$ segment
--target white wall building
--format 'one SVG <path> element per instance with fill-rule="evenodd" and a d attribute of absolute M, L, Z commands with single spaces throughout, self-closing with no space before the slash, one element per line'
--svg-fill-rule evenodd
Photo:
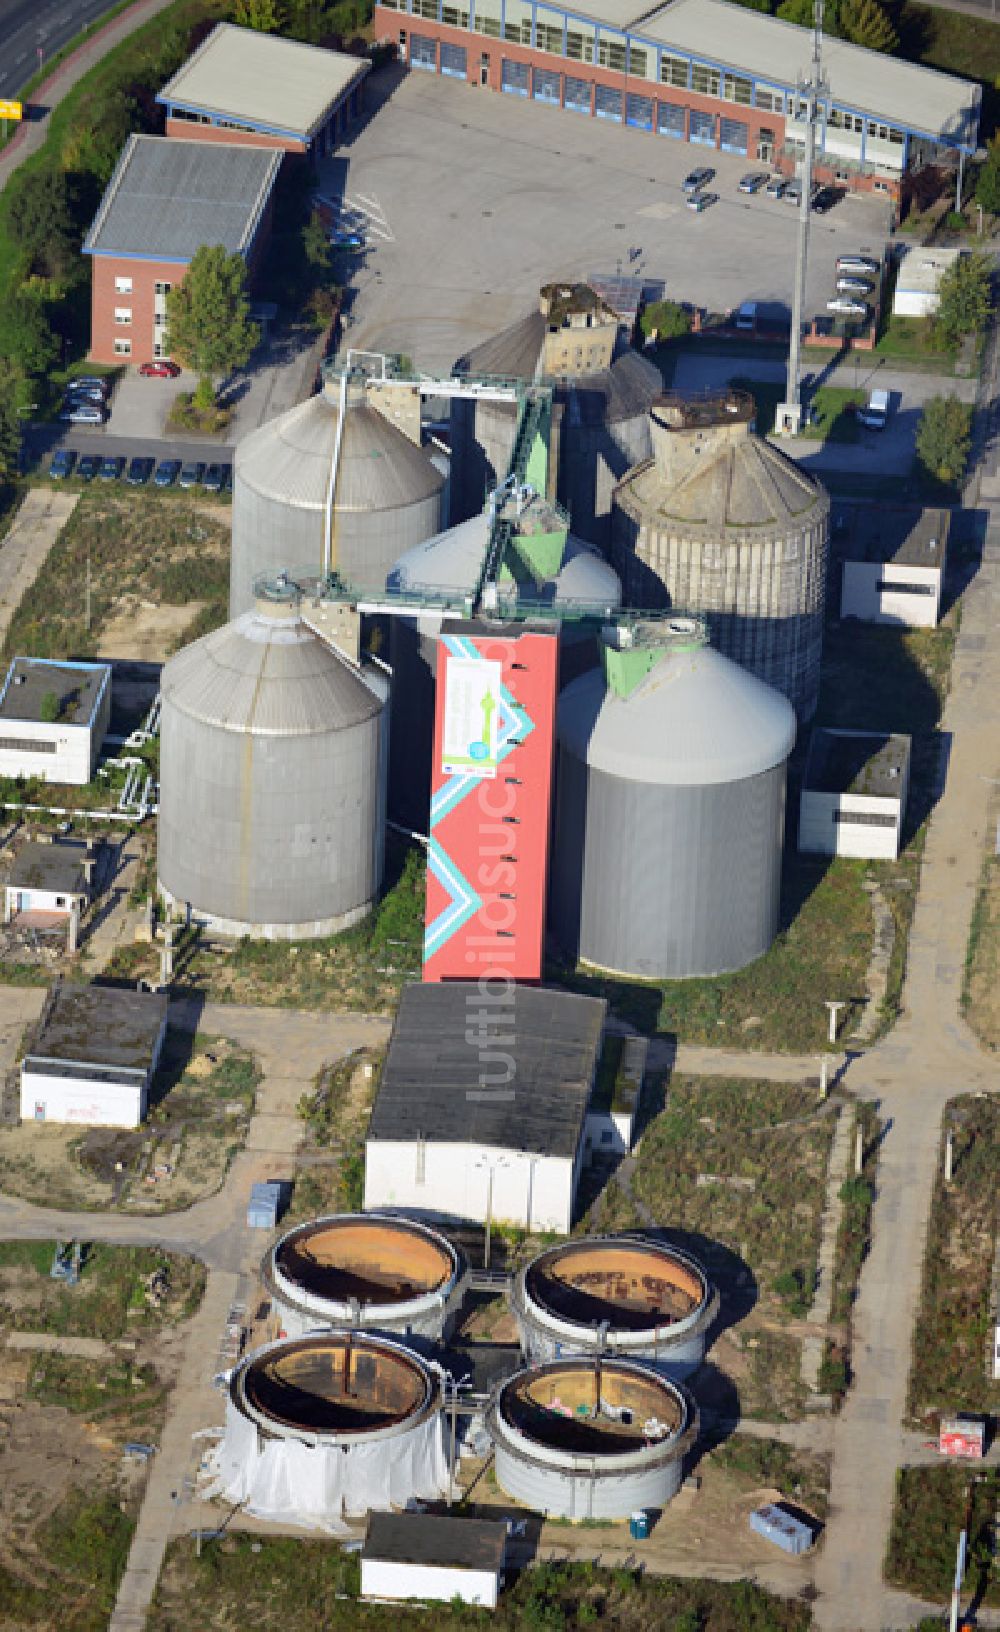
<path fill-rule="evenodd" d="M 798 841 L 799 851 L 868 859 L 896 859 L 899 853 L 908 792 L 911 739 L 905 735 L 819 728 L 813 732 L 801 795 Z"/>
<path fill-rule="evenodd" d="M 365 1209 L 411 1210 L 433 1218 L 508 1222 L 522 1227 L 568 1233 L 586 1148 L 585 1129 L 606 1011 L 604 1001 L 540 988 L 513 987 L 506 1000 L 486 1005 L 475 981 L 410 986 L 404 989 L 368 1131 L 366 1146 Z"/>
<path fill-rule="evenodd" d="M 48 659 L 17 657 L 12 660 L 0 687 L 0 777 L 36 777 L 51 783 L 83 785 L 91 780 L 109 723 L 111 704 L 111 667 L 104 663 L 65 663 Z"/>
<path fill-rule="evenodd" d="M 941 278 L 959 259 L 963 252 L 960 248 L 937 247 L 916 245 L 907 249 L 898 268 L 892 304 L 893 316 L 932 317 L 939 310 Z"/>
<path fill-rule="evenodd" d="M 950 520 L 948 511 L 910 506 L 876 506 L 856 509 L 842 570 L 841 618 L 912 627 L 935 627 L 940 619 Z"/>
<path fill-rule="evenodd" d="M 161 1053 L 167 1024 L 168 999 L 166 994 L 141 993 L 113 988 L 59 984 L 50 993 L 21 1068 L 21 1120 L 129 1127 L 137 1127 L 145 1114 L 150 1083 Z"/>
<path fill-rule="evenodd" d="M 373 1599 L 413 1599 L 450 1602 L 457 1598 L 465 1603 L 491 1609 L 497 1608 L 506 1554 L 507 1523 L 424 1513 L 371 1513 L 361 1557 L 361 1597 Z"/>
<path fill-rule="evenodd" d="M 51 843 L 28 842 L 20 849 L 11 865 L 4 888 L 4 923 L 28 915 L 37 921 L 36 916 L 73 919 L 77 928 L 89 896 L 89 875 L 92 865 L 88 848 L 82 844 L 61 842 Z"/>

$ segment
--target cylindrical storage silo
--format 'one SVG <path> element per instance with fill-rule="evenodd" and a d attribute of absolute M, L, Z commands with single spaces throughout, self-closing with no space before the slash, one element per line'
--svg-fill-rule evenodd
<path fill-rule="evenodd" d="M 213 1481 L 208 1493 L 261 1518 L 304 1527 L 336 1528 L 344 1518 L 438 1498 L 447 1493 L 448 1473 L 444 1450 L 441 1376 L 411 1350 L 390 1339 L 351 1331 L 322 1333 L 270 1343 L 243 1358 L 230 1375 L 224 1437 L 212 1454 Z"/>
<path fill-rule="evenodd" d="M 583 962 L 615 973 L 652 979 L 713 975 L 741 967 L 766 952 L 778 928 L 787 759 L 796 739 L 795 711 L 783 696 L 708 646 L 703 623 L 679 616 L 668 621 L 624 628 L 605 646 L 602 665 L 571 683 L 558 699 L 556 813 L 551 882 L 551 923 L 564 951 Z"/>
<path fill-rule="evenodd" d="M 624 584 L 626 605 L 645 608 L 672 606 L 706 616 L 713 646 L 789 698 L 801 721 L 813 717 L 818 701 L 826 585 L 830 504 L 825 488 L 794 461 L 753 431 L 754 402 L 745 392 L 729 391 L 698 398 L 673 393 L 659 398 L 651 411 L 652 456 L 630 471 L 614 491 L 613 557 Z"/>
<path fill-rule="evenodd" d="M 532 1260 L 515 1278 L 512 1301 L 524 1355 L 533 1364 L 572 1354 L 604 1354 L 646 1361 L 677 1380 L 693 1373 L 704 1359 L 707 1336 L 720 1302 L 702 1267 L 691 1255 L 659 1241 L 637 1237 L 606 1237 L 576 1240 L 550 1248 Z"/>
<path fill-rule="evenodd" d="M 157 882 L 166 902 L 223 934 L 291 938 L 325 935 L 350 926 L 370 911 L 380 887 L 383 866 L 387 753 L 386 687 L 382 677 L 358 669 L 305 626 L 295 586 L 288 586 L 229 624 L 180 651 L 162 670 Z"/>
<path fill-rule="evenodd" d="M 439 531 L 444 478 L 421 448 L 366 401 L 364 380 L 353 376 L 345 381 L 331 378 L 322 391 L 246 437 L 237 448 L 234 471 L 230 611 L 234 618 L 252 606 L 254 579 L 286 570 L 293 578 L 314 578 L 334 569 L 347 583 L 365 590 L 382 590 L 389 569 L 407 548 Z M 346 407 L 341 423 L 341 397 Z"/>
<path fill-rule="evenodd" d="M 487 1413 L 487 1428 L 494 1443 L 496 1480 L 505 1493 L 537 1512 L 572 1520 L 623 1519 L 638 1509 L 662 1509 L 678 1492 L 684 1477 L 684 1461 L 698 1437 L 699 1419 L 696 1403 L 684 1387 L 645 1365 L 620 1359 L 565 1358 L 519 1372 L 497 1389 Z"/>
<path fill-rule="evenodd" d="M 460 1300 L 466 1268 L 463 1256 L 445 1237 L 423 1224 L 398 1217 L 375 1214 L 346 1214 L 316 1218 L 285 1233 L 267 1253 L 262 1269 L 262 1282 L 286 1336 L 299 1336 L 319 1328 L 348 1327 L 443 1339 Z"/>

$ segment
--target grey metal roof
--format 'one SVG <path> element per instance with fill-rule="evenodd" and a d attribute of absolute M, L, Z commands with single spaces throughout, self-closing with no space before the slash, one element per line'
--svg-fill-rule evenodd
<path fill-rule="evenodd" d="M 304 509 L 325 509 L 339 418 L 337 388 L 335 384 L 264 425 L 238 444 L 235 467 L 242 481 L 259 494 Z M 440 490 L 445 480 L 424 452 L 377 410 L 349 397 L 345 417 L 335 498 L 335 511 L 365 512 L 391 510 L 426 498 Z"/>
<path fill-rule="evenodd" d="M 602 668 L 595 669 L 573 681 L 560 695 L 557 720 L 558 738 L 573 754 L 597 770 L 632 781 L 651 784 L 703 786 L 739 780 L 762 773 L 788 758 L 796 738 L 796 715 L 785 697 L 707 645 L 668 652 L 626 699 L 608 688 Z"/>
<path fill-rule="evenodd" d="M 86 895 L 87 887 L 83 864 L 86 854 L 86 846 L 73 843 L 47 843 L 29 842 L 19 850 L 9 870 L 8 883 L 10 887 L 43 890 L 66 895 Z"/>
<path fill-rule="evenodd" d="M 220 23 L 158 94 L 157 100 L 241 120 L 305 139 L 324 122 L 332 106 L 371 69 L 369 60 L 225 23 Z"/>
<path fill-rule="evenodd" d="M 595 374 L 553 379 L 555 403 L 562 404 L 571 424 L 590 425 L 620 421 L 648 411 L 654 399 L 663 391 L 663 378 L 657 366 L 632 348 L 626 348 L 613 360 L 609 368 Z M 478 375 L 497 375 L 529 382 L 546 378 L 539 371 L 548 319 L 537 308 L 514 324 L 483 341 L 455 363 L 458 370 Z M 491 412 L 499 411 L 503 405 L 491 403 Z"/>
<path fill-rule="evenodd" d="M 54 697 L 59 706 L 59 724 L 83 725 L 90 721 L 102 687 L 110 675 L 110 665 L 77 665 L 38 660 L 28 657 L 14 657 L 0 691 L 0 718 L 37 722 L 42 721 L 42 704 L 45 697 Z"/>
<path fill-rule="evenodd" d="M 471 594 L 477 585 L 489 534 L 489 516 L 484 512 L 406 551 L 389 574 L 388 587 L 402 591 L 447 592 L 454 595 Z M 560 570 L 539 589 L 528 589 L 529 598 L 558 604 L 568 601 L 588 601 L 611 607 L 621 605 L 621 586 L 617 575 L 595 547 L 569 533 Z"/>
<path fill-rule="evenodd" d="M 849 529 L 846 559 L 945 569 L 951 512 L 940 508 L 923 508 L 919 506 L 866 505 L 838 508 L 838 525 L 842 516 Z"/>
<path fill-rule="evenodd" d="M 254 609 L 181 650 L 165 665 L 160 681 L 164 702 L 195 719 L 235 731 L 274 736 L 325 734 L 357 725 L 377 714 L 384 705 L 380 697 L 348 663 L 297 618 L 269 617 Z"/>
<path fill-rule="evenodd" d="M 145 993 L 113 987 L 66 984 L 52 988 L 35 1032 L 34 1040 L 25 1058 L 34 1070 L 41 1061 L 110 1067 L 117 1070 L 146 1072 L 151 1067 L 155 1045 L 168 1011 L 168 996 L 161 993 Z"/>
<path fill-rule="evenodd" d="M 615 492 L 616 502 L 650 526 L 662 521 L 713 530 L 794 527 L 801 530 L 805 513 L 814 508 L 818 518 L 827 512 L 830 502 L 823 486 L 781 450 L 750 432 L 738 439 L 721 440 L 709 448 L 703 460 L 695 463 L 679 481 L 669 481 L 653 459 L 629 472 Z"/>
<path fill-rule="evenodd" d="M 817 792 L 860 795 L 870 797 L 901 798 L 910 757 L 911 741 L 909 735 L 826 728 L 816 728 L 812 734 L 804 783 L 806 789 Z"/>
<path fill-rule="evenodd" d="M 372 1141 L 462 1143 L 572 1158 L 578 1148 L 596 1067 L 606 1006 L 602 1000 L 536 987 L 517 986 L 503 1012 L 504 1049 L 516 1060 L 510 1098 L 470 1096 L 479 1088 L 483 1052 L 476 1037 L 466 1040 L 469 1007 L 481 1002 L 477 982 L 408 985 L 403 991 L 367 1135 Z"/>
<path fill-rule="evenodd" d="M 132 135 L 124 148 L 83 247 L 85 253 L 142 257 L 151 260 L 189 262 L 200 247 L 220 245 L 230 254 L 248 251 L 280 168 L 282 152 L 230 143 Z"/>
<path fill-rule="evenodd" d="M 435 1514 L 372 1512 L 369 1516 L 362 1559 L 438 1567 L 498 1571 L 503 1568 L 507 1537 L 507 1522 Z"/>

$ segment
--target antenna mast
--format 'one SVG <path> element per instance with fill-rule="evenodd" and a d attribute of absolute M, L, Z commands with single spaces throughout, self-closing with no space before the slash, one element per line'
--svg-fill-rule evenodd
<path fill-rule="evenodd" d="M 797 118 L 805 123 L 804 155 L 800 175 L 801 195 L 799 203 L 799 219 L 785 401 L 778 406 L 776 428 L 781 434 L 796 435 L 800 429 L 802 414 L 800 387 L 801 332 L 805 300 L 809 230 L 817 127 L 829 88 L 823 76 L 822 57 L 824 0 L 814 0 L 813 21 L 812 59 L 808 73 L 800 78 L 797 87 Z"/>

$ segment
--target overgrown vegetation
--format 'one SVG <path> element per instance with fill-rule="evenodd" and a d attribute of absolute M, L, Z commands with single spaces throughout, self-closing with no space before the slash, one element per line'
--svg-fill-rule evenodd
<path fill-rule="evenodd" d="M 779 1441 L 736 1433 L 709 1453 L 709 1461 L 745 1479 L 750 1486 L 771 1486 L 781 1491 L 783 1497 L 798 1502 L 819 1519 L 825 1518 L 828 1507 L 829 1485 L 829 1461 L 827 1457 L 804 1452 Z"/>
<path fill-rule="evenodd" d="M 966 470 L 971 442 L 972 406 L 951 395 L 930 398 L 924 402 L 916 434 L 916 450 L 917 460 L 925 475 L 946 488 L 957 488 Z"/>
<path fill-rule="evenodd" d="M 296 1176 L 289 1218 L 293 1221 L 328 1212 L 354 1212 L 363 1210 L 365 1137 L 381 1064 L 381 1055 L 371 1050 L 359 1050 L 344 1059 L 321 1069 L 310 1092 L 301 1097 L 297 1109 L 306 1127 L 305 1162 L 301 1162 Z"/>
<path fill-rule="evenodd" d="M 130 1417 L 145 1421 L 150 1410 L 163 1402 L 166 1392 L 159 1381 L 155 1368 L 147 1363 L 135 1366 L 127 1357 L 112 1362 L 88 1360 L 58 1353 L 42 1353 L 34 1361 L 28 1384 L 28 1397 L 42 1404 L 57 1406 L 96 1421 L 119 1412 L 127 1402 Z"/>
<path fill-rule="evenodd" d="M 940 1412 L 955 1409 L 995 1411 L 1000 1405 L 1000 1385 L 988 1380 L 987 1361 L 991 1281 L 997 1226 L 997 1196 L 1000 1189 L 1000 1103 L 970 1094 L 948 1102 L 943 1129 L 954 1133 L 953 1180 L 946 1186 L 939 1166 L 928 1231 L 920 1309 L 914 1326 L 912 1366 L 908 1392 L 908 1411 L 923 1425 L 932 1425 Z"/>
<path fill-rule="evenodd" d="M 972 1503 L 967 1571 L 963 1591 L 988 1605 L 1000 1604 L 1000 1585 L 993 1548 L 993 1526 L 1000 1493 L 1000 1475 L 994 1470 L 984 1474 L 967 1467 L 940 1466 L 903 1468 L 897 1476 L 897 1491 L 885 1569 L 888 1581 L 928 1601 L 948 1602 L 954 1577 L 956 1540 L 964 1522 L 970 1494 Z"/>
<path fill-rule="evenodd" d="M 985 859 L 972 917 L 966 956 L 962 1000 L 965 1017 L 982 1044 L 993 1051 L 1000 1049 L 1000 858 L 991 852 Z"/>
<path fill-rule="evenodd" d="M 205 1270 L 198 1261 L 155 1249 L 95 1243 L 85 1247 L 80 1279 L 75 1287 L 49 1278 L 57 1244 L 52 1241 L 0 1243 L 0 1325 L 16 1330 L 39 1331 L 112 1340 L 187 1318 L 198 1306 L 205 1286 Z M 150 1291 L 154 1281 L 164 1289 L 158 1294 Z"/>
<path fill-rule="evenodd" d="M 198 1632 L 214 1632 L 251 1621 L 257 1632 L 283 1632 L 291 1616 L 299 1632 L 395 1631 L 400 1625 L 399 1608 L 358 1603 L 360 1565 L 356 1555 L 348 1555 L 331 1543 L 229 1536 L 205 1547 L 199 1560 L 189 1539 L 171 1543 L 147 1624 L 151 1632 L 190 1632 L 192 1605 L 198 1605 Z M 592 1565 L 546 1563 L 522 1571 L 504 1593 L 488 1624 L 498 1632 L 571 1632 L 577 1628 L 604 1625 L 622 1632 L 804 1632 L 811 1622 L 807 1604 L 778 1599 L 750 1582 L 720 1583 L 639 1574 L 626 1568 L 604 1570 Z M 405 1625 L 412 1632 L 470 1632 L 483 1627 L 483 1611 L 455 1603 L 407 1607 Z"/>
<path fill-rule="evenodd" d="M 35 1544 L 29 1559 L 23 1555 L 17 1572 L 0 1564 L 0 1613 L 6 1626 L 26 1632 L 31 1628 L 47 1629 L 57 1624 L 61 1632 L 104 1632 L 111 1614 L 133 1534 L 134 1520 L 113 1491 L 98 1493 L 74 1488 L 34 1535 Z"/>

